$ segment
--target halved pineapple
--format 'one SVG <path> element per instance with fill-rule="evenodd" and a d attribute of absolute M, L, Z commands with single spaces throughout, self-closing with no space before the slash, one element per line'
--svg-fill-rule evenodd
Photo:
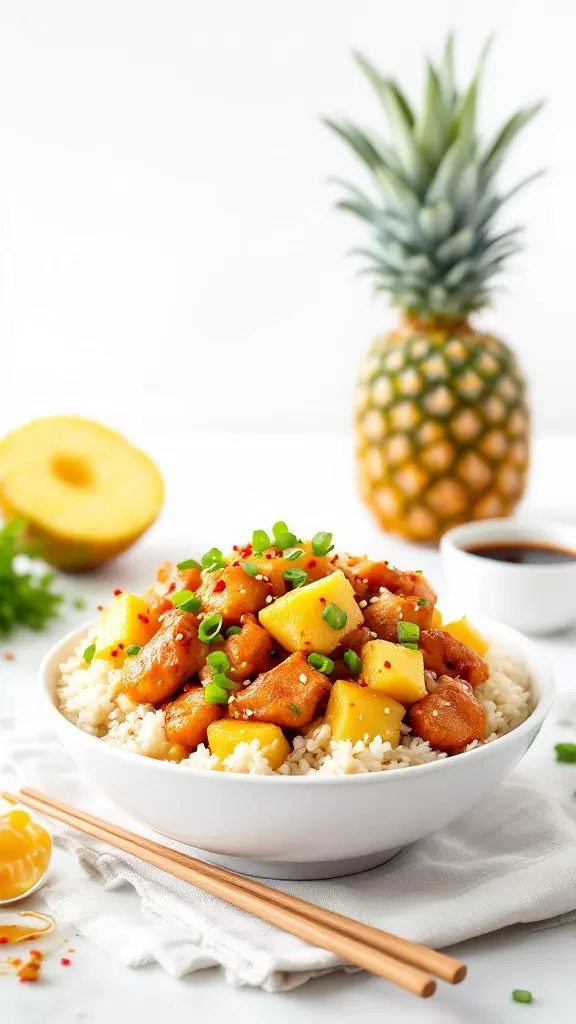
<path fill-rule="evenodd" d="M 0 443 L 0 508 L 6 518 L 22 518 L 28 523 L 30 535 L 41 540 L 43 557 L 59 569 L 78 571 L 100 565 L 127 549 L 149 528 L 160 512 L 164 495 L 163 483 L 159 471 L 151 460 L 117 433 L 95 422 L 78 417 L 56 416 L 36 420 L 10 433 Z"/>

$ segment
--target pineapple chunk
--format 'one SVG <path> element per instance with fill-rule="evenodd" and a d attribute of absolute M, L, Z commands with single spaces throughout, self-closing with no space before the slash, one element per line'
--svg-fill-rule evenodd
<path fill-rule="evenodd" d="M 279 727 L 273 724 L 257 722 L 253 723 L 229 719 L 223 719 L 209 724 L 207 731 L 209 748 L 211 753 L 219 757 L 221 761 L 231 754 L 239 743 L 249 743 L 256 738 L 259 742 L 261 752 L 268 761 L 271 769 L 275 771 L 279 768 L 290 752 L 290 745 Z"/>
<path fill-rule="evenodd" d="M 438 608 L 434 607 L 432 614 L 431 628 L 437 629 L 442 628 L 442 615 Z"/>
<path fill-rule="evenodd" d="M 354 743 L 368 736 L 368 742 L 378 736 L 384 741 L 389 741 L 393 747 L 398 745 L 400 738 L 400 725 L 405 713 L 405 708 L 389 696 L 377 693 L 368 687 L 363 687 L 351 681 L 339 680 L 333 685 L 324 719 L 325 723 L 331 726 L 333 740 L 349 740 Z"/>
<path fill-rule="evenodd" d="M 123 663 L 128 646 L 136 644 L 142 647 L 149 641 L 157 629 L 157 622 L 151 615 L 148 605 L 143 599 L 133 594 L 123 593 L 116 596 L 101 614 L 97 636 L 95 641 L 96 649 L 94 657 L 108 661 L 117 668 Z"/>
<path fill-rule="evenodd" d="M 483 658 L 489 648 L 489 644 L 482 636 L 469 622 L 465 616 L 460 619 L 449 623 L 443 627 L 444 631 L 449 633 L 476 653 Z"/>
<path fill-rule="evenodd" d="M 370 689 L 383 693 L 407 705 L 412 704 L 427 694 L 424 678 L 424 665 L 422 653 L 384 640 L 372 640 L 363 646 L 361 654 L 362 662 L 362 677 Z"/>
<path fill-rule="evenodd" d="M 259 612 L 260 622 L 281 646 L 291 652 L 301 651 L 329 654 L 341 643 L 344 636 L 363 623 L 363 615 L 356 601 L 353 588 L 340 570 L 323 578 L 288 593 Z M 341 629 L 334 628 L 321 617 L 323 612 L 331 602 L 346 613 L 346 621 Z"/>

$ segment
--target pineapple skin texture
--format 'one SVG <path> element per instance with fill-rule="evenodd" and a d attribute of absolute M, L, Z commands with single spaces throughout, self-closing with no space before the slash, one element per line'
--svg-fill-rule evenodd
<path fill-rule="evenodd" d="M 529 462 L 530 420 L 526 383 L 513 352 L 497 337 L 477 332 L 466 322 L 448 328 L 418 325 L 407 320 L 398 330 L 376 338 L 361 373 L 356 414 L 357 465 L 361 495 L 382 529 L 414 541 L 435 542 L 451 527 L 472 520 L 511 515 L 524 493 Z"/>

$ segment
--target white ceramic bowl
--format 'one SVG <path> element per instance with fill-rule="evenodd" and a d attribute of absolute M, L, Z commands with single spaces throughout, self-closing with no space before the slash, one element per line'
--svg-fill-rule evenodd
<path fill-rule="evenodd" d="M 448 596 L 469 611 L 492 615 L 500 621 L 524 632 L 541 635 L 566 628 L 576 623 L 576 561 L 542 564 L 514 564 L 481 557 L 465 549 L 478 545 L 523 542 L 548 545 L 576 551 L 576 529 L 570 526 L 518 518 L 500 518 L 467 523 L 448 531 L 441 540 L 441 554 Z"/>
<path fill-rule="evenodd" d="M 232 774 L 197 770 L 147 758 L 102 742 L 72 725 L 58 712 L 55 704 L 59 665 L 71 654 L 87 628 L 78 629 L 55 646 L 44 659 L 39 675 L 48 715 L 67 749 L 94 783 L 116 804 L 140 822 L 164 836 L 201 851 L 207 859 L 237 871 L 277 878 L 328 878 L 380 865 L 403 847 L 442 828 L 487 796 L 511 772 L 535 738 L 553 701 L 554 685 L 550 668 L 537 647 L 521 635 L 486 618 L 474 617 L 471 621 L 490 639 L 501 641 L 524 658 L 531 675 L 535 710 L 521 726 L 496 741 L 452 758 L 399 770 L 350 776 L 285 777 Z"/>

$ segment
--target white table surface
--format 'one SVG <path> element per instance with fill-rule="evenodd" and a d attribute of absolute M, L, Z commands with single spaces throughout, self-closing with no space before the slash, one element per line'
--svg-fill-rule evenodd
<path fill-rule="evenodd" d="M 431 1024 L 499 1024 L 528 1020 L 538 1024 L 573 1021 L 576 996 L 576 923 L 528 931 L 519 927 L 464 943 L 450 950 L 469 964 L 469 978 L 456 989 L 441 984 L 435 998 L 424 1003 L 371 976 L 334 974 L 282 995 L 229 987 L 217 969 L 200 971 L 181 980 L 170 979 L 157 965 L 136 970 L 123 968 L 81 937 L 68 936 L 75 950 L 69 970 L 59 965 L 61 951 L 48 959 L 41 985 L 18 985 L 12 976 L 0 976 L 0 1019 L 8 1024 L 45 1024 L 46 1020 L 63 1024 L 114 1024 L 137 1018 L 139 1024 L 151 1024 L 159 1019 L 261 1021 L 273 1015 L 276 1024 L 298 1021 L 345 1022 L 364 1014 L 369 1020 L 402 1018 L 404 1024 L 427 1021 Z M 113 586 L 143 588 L 159 560 L 173 555 L 182 558 L 213 545 L 224 547 L 281 518 L 304 535 L 323 529 L 333 530 L 339 548 L 387 556 L 401 565 L 422 567 L 442 589 L 438 554 L 430 549 L 414 548 L 379 533 L 357 501 L 352 481 L 350 443 L 339 435 L 310 436 L 296 433 L 290 436 L 157 436 L 141 439 L 162 465 L 169 491 L 165 514 L 143 542 L 119 561 L 96 574 L 66 580 L 66 593 L 85 596 L 89 609 L 109 597 Z M 557 672 L 559 694 L 556 707 L 526 759 L 552 777 L 566 799 L 576 798 L 576 766 L 554 764 L 553 744 L 559 739 L 576 740 L 576 729 L 557 722 L 576 695 L 573 674 L 576 645 L 576 631 L 541 641 Z M 39 637 L 23 633 L 3 646 L 15 653 L 15 662 L 0 660 L 0 713 L 28 722 L 40 715 L 35 700 L 35 673 L 40 656 L 63 631 L 89 615 L 67 608 L 65 622 L 55 623 Z M 525 512 L 576 523 L 576 488 L 571 461 L 575 439 L 539 439 Z M 512 988 L 529 988 L 537 1000 L 529 1007 L 510 1002 Z M 200 478 L 192 468 L 200 458 L 206 465 Z M 29 903 L 42 910 L 41 898 L 35 896 Z"/>

